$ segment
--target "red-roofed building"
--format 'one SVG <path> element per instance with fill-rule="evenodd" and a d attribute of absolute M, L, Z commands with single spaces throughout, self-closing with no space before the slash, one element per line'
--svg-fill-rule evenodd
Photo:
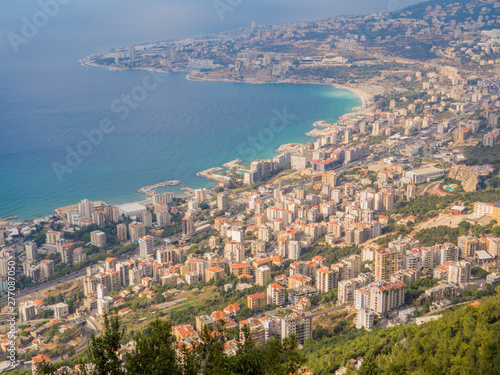
<path fill-rule="evenodd" d="M 233 303 L 235 304 L 232 304 L 223 309 L 223 312 L 227 314 L 227 315 L 231 317 L 235 317 L 239 312 L 240 311 L 240 307 L 238 303 Z"/>
<path fill-rule="evenodd" d="M 263 308 L 266 304 L 266 299 L 267 301 L 266 295 L 262 293 L 254 293 L 256 294 L 248 295 L 247 298 L 248 308 L 252 310 L 259 309 Z"/>

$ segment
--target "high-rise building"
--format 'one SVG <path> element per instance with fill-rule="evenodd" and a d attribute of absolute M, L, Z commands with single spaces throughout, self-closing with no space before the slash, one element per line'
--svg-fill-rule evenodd
<path fill-rule="evenodd" d="M 147 210 L 146 210 L 142 212 L 141 216 L 141 220 L 143 224 L 147 227 L 152 227 L 152 213 Z"/>
<path fill-rule="evenodd" d="M 156 214 L 156 222 L 159 228 L 169 225 L 171 222 L 171 217 L 168 211 L 169 210 L 159 210 Z"/>
<path fill-rule="evenodd" d="M 95 231 L 93 231 L 90 233 L 91 243 L 93 246 L 96 246 L 100 248 L 104 248 L 106 245 L 106 236 L 104 232 L 97 230 Z"/>
<path fill-rule="evenodd" d="M 206 189 L 202 188 L 194 191 L 194 199 L 198 202 L 204 202 L 206 199 Z"/>
<path fill-rule="evenodd" d="M 37 246 L 36 242 L 32 241 L 27 241 L 24 246 L 26 253 L 26 258 L 29 260 L 36 260 L 37 258 L 38 253 L 37 250 Z"/>
<path fill-rule="evenodd" d="M 369 309 L 365 307 L 359 310 L 356 317 L 356 328 L 359 329 L 365 328 L 366 330 L 370 331 L 373 326 L 373 312 Z"/>
<path fill-rule="evenodd" d="M 285 303 L 285 294 L 286 288 L 283 286 L 277 283 L 272 283 L 268 285 L 267 290 L 267 303 L 270 305 L 283 306 Z"/>
<path fill-rule="evenodd" d="M 338 283 L 338 278 L 337 280 L 338 273 L 328 269 L 322 268 L 316 269 L 316 288 L 320 294 L 324 294 L 329 292 L 336 287 Z"/>
<path fill-rule="evenodd" d="M 104 210 L 105 217 L 107 222 L 113 222 L 118 223 L 119 221 L 119 211 L 118 207 L 107 206 Z"/>
<path fill-rule="evenodd" d="M 391 275 L 400 270 L 403 269 L 403 252 L 395 249 L 380 249 L 375 252 L 375 278 L 382 280 L 389 280 Z"/>
<path fill-rule="evenodd" d="M 19 308 L 22 322 L 25 322 L 32 319 L 36 316 L 38 312 L 37 305 L 32 301 L 22 301 L 20 304 Z"/>
<path fill-rule="evenodd" d="M 126 241 L 127 239 L 127 226 L 124 224 L 122 223 L 117 225 L 117 236 L 119 241 L 122 242 Z"/>
<path fill-rule="evenodd" d="M 46 234 L 46 242 L 47 244 L 55 246 L 59 240 L 63 239 L 63 236 L 61 232 L 55 231 L 48 231 Z"/>
<path fill-rule="evenodd" d="M 416 196 L 416 186 L 413 184 L 408 184 L 407 187 L 407 199 L 414 199 Z"/>
<path fill-rule="evenodd" d="M 92 219 L 94 223 L 100 227 L 104 227 L 106 223 L 106 217 L 104 213 L 105 212 L 99 211 L 93 213 L 93 217 Z"/>
<path fill-rule="evenodd" d="M 0 257 L 0 277 L 4 277 L 8 276 L 8 264 L 9 258 L 5 257 Z"/>
<path fill-rule="evenodd" d="M 129 55 L 130 61 L 134 61 L 136 58 L 135 48 L 134 46 L 130 46 L 129 49 Z"/>
<path fill-rule="evenodd" d="M 309 313 L 293 313 L 283 318 L 281 324 L 281 335 L 282 339 L 286 338 L 294 334 L 299 342 L 299 343 L 303 344 L 308 338 L 312 338 L 312 315 Z"/>
<path fill-rule="evenodd" d="M 129 282 L 129 272 L 132 268 L 133 266 L 133 262 L 131 261 L 124 261 L 126 262 L 121 262 L 116 264 L 116 269 L 119 273 L 120 281 L 121 286 L 126 287 L 128 287 L 130 283 Z"/>
<path fill-rule="evenodd" d="M 194 222 L 194 218 L 192 217 L 186 217 L 182 219 L 182 238 L 185 240 L 189 240 L 194 235 L 195 231 Z"/>
<path fill-rule="evenodd" d="M 266 282 L 271 279 L 271 271 L 269 267 L 265 266 L 266 267 L 260 267 L 256 269 L 255 274 L 255 280 L 256 284 L 261 286 L 265 286 Z"/>
<path fill-rule="evenodd" d="M 41 279 L 44 280 L 48 279 L 54 272 L 54 265 L 53 260 L 42 260 L 40 263 L 40 269 Z"/>
<path fill-rule="evenodd" d="M 294 260 L 298 260 L 301 254 L 301 246 L 299 241 L 289 241 L 288 244 L 288 259 Z"/>
<path fill-rule="evenodd" d="M 219 193 L 217 196 L 217 205 L 218 209 L 223 211 L 228 209 L 229 205 L 229 200 L 228 193 L 224 191 L 224 192 Z"/>
<path fill-rule="evenodd" d="M 81 218 L 84 219 L 91 220 L 93 219 L 94 207 L 93 202 L 86 199 L 81 201 L 78 206 L 78 210 Z"/>
<path fill-rule="evenodd" d="M 66 263 L 67 265 L 71 265 L 73 264 L 73 260 L 74 244 L 72 243 L 63 243 L 61 247 L 60 253 L 61 255 L 61 259 L 62 263 Z"/>
<path fill-rule="evenodd" d="M 169 203 L 173 202 L 173 198 L 175 197 L 175 194 L 171 192 L 165 192 L 163 193 L 157 193 L 152 196 L 152 200 L 153 204 L 157 203 L 158 202 Z"/>
<path fill-rule="evenodd" d="M 469 283 L 471 276 L 471 263 L 464 261 L 452 262 L 448 267 L 448 282 L 453 283 L 457 285 Z"/>
<path fill-rule="evenodd" d="M 87 258 L 86 252 L 85 249 L 80 247 L 73 250 L 73 265 L 80 263 L 86 260 Z"/>
<path fill-rule="evenodd" d="M 133 222 L 129 224 L 129 234 L 130 238 L 132 241 L 137 240 L 142 237 L 146 235 L 146 228 L 144 224 L 139 222 Z"/>
<path fill-rule="evenodd" d="M 149 236 L 143 236 L 143 237 L 139 239 L 139 248 L 140 256 L 144 258 L 154 253 L 154 239 L 153 237 L 148 235 Z"/>
<path fill-rule="evenodd" d="M 386 193 L 383 200 L 383 207 L 385 211 L 390 211 L 394 209 L 394 195 L 390 193 Z"/>

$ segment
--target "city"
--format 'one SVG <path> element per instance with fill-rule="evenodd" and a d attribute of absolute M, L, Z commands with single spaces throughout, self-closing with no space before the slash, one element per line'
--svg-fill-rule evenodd
<path fill-rule="evenodd" d="M 498 68 L 500 64 L 500 2 L 484 1 L 421 4 L 393 13 L 336 18 L 283 25 L 257 26 L 212 37 L 132 46 L 85 59 L 85 64 L 116 69 L 144 69 L 188 72 L 190 79 L 335 84 L 361 94 L 364 104 L 333 123 L 318 120 L 308 134 L 311 142 L 283 144 L 273 159 L 239 160 L 199 173 L 217 184 L 213 188 L 183 189 L 182 196 L 168 191 L 167 183 L 142 188 L 146 200 L 120 205 L 88 200 L 55 210 L 52 216 L 20 222 L 0 220 L 0 284 L 2 308 L 0 324 L 6 325 L 11 315 L 7 307 L 9 261 L 15 258 L 19 323 L 18 370 L 30 369 L 35 373 L 40 362 L 64 363 L 68 371 L 80 373 L 75 360 L 93 338 L 105 330 L 104 317 L 117 316 L 125 330 L 120 355 L 134 352 L 134 334 L 156 319 L 169 319 L 176 345 L 188 350 L 202 343 L 204 332 L 222 324 L 225 330 L 238 332 L 228 336 L 223 352 L 236 357 L 240 343 L 249 338 L 258 347 L 294 336 L 307 360 L 296 374 L 345 374 L 363 367 L 363 355 L 335 359 L 326 364 L 314 355 L 315 341 L 349 332 L 372 332 L 409 325 L 424 326 L 465 305 L 480 306 L 484 298 L 498 294 L 500 282 L 500 112 Z M 4 334 L 0 346 L 5 362 L 10 340 Z"/>

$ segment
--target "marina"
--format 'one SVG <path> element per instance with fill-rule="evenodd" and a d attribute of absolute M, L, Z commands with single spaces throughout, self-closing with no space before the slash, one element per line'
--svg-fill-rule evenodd
<path fill-rule="evenodd" d="M 138 190 L 141 193 L 145 194 L 149 196 L 153 196 L 155 193 L 154 189 L 167 186 L 175 186 L 179 185 L 182 181 L 174 180 L 170 180 L 172 181 L 167 181 L 143 187 Z"/>

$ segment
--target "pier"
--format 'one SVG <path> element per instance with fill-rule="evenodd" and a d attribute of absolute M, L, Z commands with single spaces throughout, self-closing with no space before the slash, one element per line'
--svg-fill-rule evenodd
<path fill-rule="evenodd" d="M 234 160 L 223 164 L 223 166 L 230 169 L 239 167 L 242 163 L 242 160 L 238 158 Z"/>
<path fill-rule="evenodd" d="M 205 178 L 217 181 L 221 181 L 225 182 L 226 181 L 230 179 L 227 177 L 216 174 L 216 173 L 224 169 L 221 167 L 214 167 L 197 173 L 198 176 L 205 177 Z"/>
<path fill-rule="evenodd" d="M 0 219 L 0 221 L 6 221 L 13 220 L 19 218 L 16 216 L 10 216 Z"/>
<path fill-rule="evenodd" d="M 155 193 L 154 189 L 167 186 L 174 186 L 178 185 L 182 182 L 181 181 L 175 180 L 170 180 L 172 181 L 167 181 L 143 187 L 138 190 L 141 193 L 145 194 L 149 196 L 153 196 Z"/>

